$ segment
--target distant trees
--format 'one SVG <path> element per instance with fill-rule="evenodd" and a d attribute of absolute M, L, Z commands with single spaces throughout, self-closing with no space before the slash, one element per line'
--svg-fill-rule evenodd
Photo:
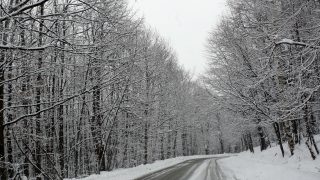
<path fill-rule="evenodd" d="M 210 58 L 210 67 L 204 80 L 209 90 L 216 92 L 214 96 L 219 100 L 228 111 L 226 113 L 234 115 L 241 126 L 233 126 L 241 135 L 241 142 L 250 149 L 252 143 L 257 144 L 252 138 L 252 133 L 258 137 L 261 150 L 266 149 L 272 137 L 276 137 L 284 156 L 282 142 L 287 141 L 292 155 L 294 154 L 294 146 L 304 140 L 308 146 L 313 160 L 320 153 L 315 143 L 311 143 L 314 134 L 319 134 L 319 113 L 318 109 L 319 103 L 317 97 L 319 92 L 318 53 L 318 40 L 317 27 L 319 2 L 294 0 L 286 1 L 277 0 L 269 1 L 260 1 L 243 0 L 239 1 L 229 1 L 230 15 L 223 17 L 219 26 L 212 32 L 208 42 L 208 47 Z M 270 134 L 271 127 L 275 131 Z"/>

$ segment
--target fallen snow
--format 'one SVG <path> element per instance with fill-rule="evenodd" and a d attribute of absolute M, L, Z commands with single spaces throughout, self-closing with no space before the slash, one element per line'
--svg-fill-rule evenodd
<path fill-rule="evenodd" d="M 255 153 L 251 153 L 248 151 L 238 154 L 238 156 L 233 156 L 228 158 L 224 158 L 217 161 L 222 170 L 228 179 L 245 180 L 314 180 L 320 180 L 320 156 L 318 156 L 316 160 L 312 160 L 309 151 L 304 143 L 295 147 L 295 154 L 291 157 L 287 144 L 283 144 L 285 155 L 283 158 L 279 146 L 272 147 L 262 152 L 260 151 L 259 147 L 254 148 Z M 187 160 L 199 158 L 221 157 L 231 155 L 233 154 L 223 154 L 221 155 L 212 155 L 208 156 L 204 155 L 179 157 L 155 162 L 151 164 L 137 166 L 137 167 L 125 169 L 120 169 L 109 172 L 103 172 L 99 175 L 92 175 L 81 180 L 131 180 L 147 174 L 155 172 L 164 168 L 169 167 Z M 206 160 L 195 170 L 190 180 L 199 180 L 205 176 L 206 169 L 210 161 Z M 314 137 L 319 148 L 320 146 L 320 135 Z"/>
<path fill-rule="evenodd" d="M 197 180 L 204 179 L 206 174 L 206 170 L 210 162 L 210 160 L 205 160 L 196 170 L 193 174 L 189 180 Z"/>
<path fill-rule="evenodd" d="M 311 157 L 309 151 L 304 143 L 295 147 L 295 154 L 292 156 L 290 156 L 290 152 L 287 144 L 283 144 L 285 155 L 283 158 L 279 146 L 269 148 L 262 152 L 260 150 L 258 146 L 254 150 L 255 153 L 251 153 L 248 151 L 240 153 L 238 156 L 234 156 L 229 158 L 218 160 L 219 165 L 226 174 L 231 175 L 238 180 L 282 180 L 286 179 L 295 180 L 320 180 L 320 155 L 313 161 Z M 320 147 L 320 137 L 319 135 L 315 137 L 318 147 Z"/>
<path fill-rule="evenodd" d="M 218 155 L 206 155 L 186 156 L 178 157 L 164 160 L 160 160 L 155 162 L 151 164 L 144 165 L 140 165 L 136 167 L 125 169 L 120 169 L 109 172 L 103 172 L 102 171 L 100 175 L 92 175 L 88 177 L 84 178 L 81 178 L 81 180 L 131 180 L 142 176 L 151 173 L 155 172 L 164 168 L 169 167 L 187 160 L 200 158 L 221 157 L 228 156 L 234 154 L 222 154 Z M 199 168 L 193 173 L 197 175 L 197 171 L 202 169 L 204 168 Z M 74 178 L 72 180 L 80 180 Z M 204 163 L 200 166 L 202 167 L 205 163 Z M 64 179 L 66 180 L 70 180 L 71 179 Z"/>
<path fill-rule="evenodd" d="M 288 44 L 292 44 L 295 42 L 293 40 L 289 39 L 285 39 L 287 38 L 283 39 L 279 42 L 275 43 L 278 44 L 287 43 Z"/>

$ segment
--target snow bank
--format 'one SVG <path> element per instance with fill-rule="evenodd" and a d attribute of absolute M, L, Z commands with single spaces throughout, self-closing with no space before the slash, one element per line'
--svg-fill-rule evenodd
<path fill-rule="evenodd" d="M 218 163 L 224 173 L 227 177 L 227 179 L 248 180 L 300 180 L 320 180 L 320 156 L 318 156 L 316 160 L 312 160 L 309 151 L 304 143 L 295 147 L 295 154 L 291 157 L 287 143 L 283 145 L 285 153 L 285 157 L 282 156 L 279 146 L 269 148 L 261 153 L 259 147 L 254 148 L 255 152 L 254 155 L 248 151 L 238 154 L 238 156 L 234 156 L 218 160 Z M 157 161 L 152 164 L 142 165 L 132 168 L 115 170 L 110 172 L 103 172 L 99 175 L 92 175 L 81 180 L 129 180 L 137 178 L 147 174 L 152 173 L 164 168 L 172 166 L 187 160 L 199 158 L 222 157 L 231 155 L 233 154 L 223 154 L 221 155 L 212 155 L 208 156 L 204 155 L 180 157 L 165 160 L 161 161 Z M 197 179 L 205 175 L 205 171 L 209 161 L 205 161 L 194 173 L 191 179 Z M 320 135 L 314 137 L 318 146 L 320 148 Z"/>
<path fill-rule="evenodd" d="M 299 180 L 305 179 L 312 180 L 320 180 L 320 156 L 317 157 L 316 160 L 312 160 L 309 151 L 304 143 L 295 147 L 294 155 L 290 157 L 290 152 L 287 144 L 283 144 L 285 155 L 283 158 L 279 146 L 273 147 L 261 152 L 260 147 L 256 147 L 253 154 L 248 151 L 240 153 L 239 156 L 222 159 L 218 161 L 223 171 L 227 174 L 233 174 L 235 179 L 256 180 L 284 180 L 282 179 Z M 319 148 L 320 146 L 320 135 L 314 137 Z"/>
<path fill-rule="evenodd" d="M 88 177 L 84 178 L 81 178 L 81 180 L 131 180 L 142 176 L 162 169 L 168 167 L 172 166 L 187 160 L 199 158 L 221 157 L 226 156 L 233 155 L 231 154 L 223 154 L 219 155 L 204 155 L 190 156 L 186 156 L 168 159 L 161 161 L 160 160 L 153 163 L 152 164 L 142 165 L 132 168 L 124 169 L 120 169 L 109 172 L 103 172 L 102 171 L 100 175 L 92 175 Z M 74 177 L 72 180 L 76 180 Z M 67 180 L 71 180 L 69 179 L 64 179 Z"/>

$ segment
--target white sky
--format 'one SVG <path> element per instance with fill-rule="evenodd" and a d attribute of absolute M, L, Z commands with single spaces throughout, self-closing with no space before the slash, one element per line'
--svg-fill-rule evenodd
<path fill-rule="evenodd" d="M 185 69 L 194 73 L 196 77 L 204 71 L 206 65 L 205 50 L 206 52 L 205 46 L 206 40 L 208 36 L 208 32 L 212 30 L 218 22 L 225 9 L 226 0 L 128 0 L 130 7 L 133 6 L 135 10 L 138 10 L 138 15 L 143 16 L 144 15 L 146 23 L 156 30 L 161 36 L 167 40 L 178 55 L 179 64 L 185 67 Z"/>

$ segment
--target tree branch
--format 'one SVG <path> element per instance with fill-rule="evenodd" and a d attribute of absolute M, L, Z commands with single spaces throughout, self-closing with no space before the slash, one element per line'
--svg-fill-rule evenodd
<path fill-rule="evenodd" d="M 282 39 L 281 41 L 274 43 L 277 45 L 283 44 L 296 45 L 300 46 L 307 47 L 315 49 L 320 49 L 320 46 L 311 45 L 306 43 L 301 42 L 297 42 L 289 39 Z"/>
<path fill-rule="evenodd" d="M 37 51 L 44 50 L 50 47 L 54 47 L 53 45 L 47 44 L 49 45 L 45 45 L 40 47 L 32 47 L 30 48 L 22 46 L 12 46 L 0 45 L 0 49 L 13 50 L 20 50 L 33 51 Z"/>
<path fill-rule="evenodd" d="M 33 8 L 43 4 L 47 2 L 48 1 L 50 0 L 43 0 L 34 4 L 29 5 L 22 8 L 21 9 L 11 13 L 6 16 L 0 18 L 0 22 L 2 22 L 10 18 L 11 17 L 21 14 L 22 12 Z M 22 6 L 24 3 L 23 1 Z"/>

